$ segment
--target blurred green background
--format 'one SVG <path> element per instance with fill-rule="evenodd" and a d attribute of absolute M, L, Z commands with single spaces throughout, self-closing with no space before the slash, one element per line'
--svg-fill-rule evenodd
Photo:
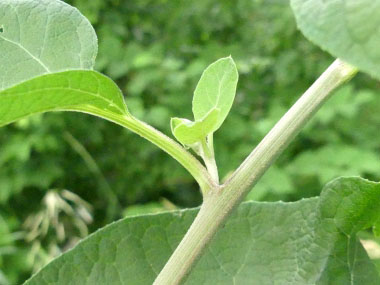
<path fill-rule="evenodd" d="M 232 110 L 224 125 L 215 135 L 216 158 L 223 178 L 234 170 L 300 95 L 334 59 L 306 40 L 297 29 L 287 0 L 195 0 L 191 1 L 147 0 L 124 1 L 118 0 L 72 0 L 67 2 L 77 7 L 94 24 L 99 40 L 99 52 L 96 68 L 116 81 L 125 94 L 128 107 L 134 115 L 171 136 L 169 122 L 172 116 L 191 118 L 191 105 L 192 93 L 204 68 L 218 58 L 232 55 L 238 66 L 240 77 L 236 99 Z M 110 123 L 88 115 L 73 113 L 50 113 L 32 117 L 0 129 L 0 285 L 19 283 L 57 254 L 75 244 L 80 238 L 112 221 L 128 215 L 197 206 L 202 202 L 197 185 L 189 174 L 171 158 L 154 146 L 128 131 Z M 359 175 L 374 180 L 380 180 L 380 108 L 379 83 L 362 74 L 339 90 L 307 126 L 263 178 L 249 195 L 249 199 L 264 201 L 291 201 L 318 195 L 323 185 L 335 177 L 346 175 Z"/>

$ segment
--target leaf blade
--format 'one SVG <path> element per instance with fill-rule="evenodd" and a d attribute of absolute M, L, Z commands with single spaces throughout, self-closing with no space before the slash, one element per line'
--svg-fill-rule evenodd
<path fill-rule="evenodd" d="M 376 285 L 380 280 L 377 272 L 357 239 L 353 236 L 348 239 L 347 235 L 340 230 L 328 210 L 342 199 L 336 199 L 336 194 L 353 201 L 357 200 L 358 196 L 352 196 L 358 189 L 362 196 L 359 201 L 369 193 L 368 188 L 380 198 L 380 183 L 371 182 L 358 178 L 340 178 L 327 185 L 324 189 L 321 198 L 312 198 L 290 203 L 266 203 L 250 202 L 242 204 L 215 238 L 188 278 L 185 284 L 270 284 L 286 281 L 291 284 L 345 284 Z M 154 279 L 169 257 L 171 252 L 180 241 L 199 209 L 192 209 L 125 219 L 108 226 L 81 242 L 76 248 L 58 258 L 25 283 L 26 285 L 63 284 L 115 284 L 152 284 Z M 380 199 L 376 199 L 375 203 L 380 207 Z M 358 221 L 367 218 L 362 215 Z M 359 190 L 363 185 L 367 190 Z"/>
<path fill-rule="evenodd" d="M 292 0 L 291 5 L 296 18 L 298 27 L 308 39 L 333 55 L 355 66 L 376 78 L 380 80 L 380 31 L 378 28 L 380 25 L 380 0 L 357 0 L 329 1 L 315 0 L 311 1 L 299 0 Z"/>
<path fill-rule="evenodd" d="M 226 118 L 232 106 L 235 96 L 238 79 L 238 74 L 236 66 L 232 58 L 231 57 L 227 57 L 218 60 L 207 67 L 203 73 L 194 92 L 192 107 L 195 120 L 196 121 L 202 120 L 212 109 L 216 108 L 220 109 L 220 113 L 218 119 L 215 129 L 216 130 L 220 127 Z"/>
<path fill-rule="evenodd" d="M 2 29 L 0 36 L 0 47 L 2 51 L 0 55 L 0 91 L 39 75 L 73 69 L 93 69 L 97 52 L 97 38 L 94 30 L 88 20 L 75 8 L 61 1 L 55 0 L 19 0 L 15 1 L 1 0 L 0 5 L 0 25 Z"/>
<path fill-rule="evenodd" d="M 207 137 L 207 135 L 214 132 L 217 126 L 218 122 L 218 118 L 220 113 L 220 109 L 214 107 L 201 121 L 192 122 L 185 119 L 176 118 L 172 118 L 171 122 L 172 132 L 176 139 L 184 145 L 188 146 L 201 141 Z"/>
<path fill-rule="evenodd" d="M 0 126 L 4 126 L 17 120 L 35 114 L 50 111 L 79 111 L 92 113 L 91 109 L 96 109 L 122 115 L 130 116 L 120 90 L 111 79 L 95 71 L 82 71 L 78 70 L 76 71 L 68 71 L 44 75 L 32 79 L 0 92 Z"/>

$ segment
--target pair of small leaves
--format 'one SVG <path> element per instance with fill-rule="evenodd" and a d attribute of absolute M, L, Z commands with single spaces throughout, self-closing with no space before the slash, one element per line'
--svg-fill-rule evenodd
<path fill-rule="evenodd" d="M 226 118 L 232 106 L 235 97 L 238 78 L 238 74 L 236 66 L 232 58 L 229 57 L 218 60 L 205 69 L 195 90 L 193 98 L 193 106 L 194 122 L 186 119 L 176 118 L 172 118 L 171 123 L 172 132 L 176 139 L 184 145 L 189 146 L 201 141 L 206 138 L 208 134 L 214 133 L 222 124 Z"/>
<path fill-rule="evenodd" d="M 325 186 L 320 197 L 307 199 L 292 203 L 274 202 L 250 202 L 240 205 L 234 215 L 229 219 L 224 228 L 219 231 L 190 275 L 185 284 L 327 284 L 380 285 L 379 275 L 356 236 L 356 232 L 380 223 L 380 184 L 356 177 L 337 179 Z M 183 237 L 199 209 L 188 209 L 160 214 L 127 218 L 107 226 L 79 243 L 74 249 L 57 258 L 29 280 L 26 285 L 63 284 L 134 284 L 138 285 L 151 284 Z"/>

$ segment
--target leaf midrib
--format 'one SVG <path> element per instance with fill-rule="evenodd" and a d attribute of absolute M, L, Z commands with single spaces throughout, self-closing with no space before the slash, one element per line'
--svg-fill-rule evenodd
<path fill-rule="evenodd" d="M 94 93 L 87 91 L 85 91 L 81 89 L 77 89 L 69 87 L 49 87 L 47 88 L 40 88 L 36 90 L 26 91 L 15 93 L 5 94 L 1 94 L 4 92 L 0 92 L 0 98 L 2 97 L 6 97 L 23 96 L 26 94 L 30 94 L 37 93 L 43 91 L 51 91 L 64 90 L 75 91 L 84 94 L 99 98 L 110 104 L 110 105 L 116 107 L 123 115 L 127 114 L 126 111 L 121 108 L 117 105 L 111 100 L 105 97 L 101 96 L 102 95 L 98 93 Z"/>

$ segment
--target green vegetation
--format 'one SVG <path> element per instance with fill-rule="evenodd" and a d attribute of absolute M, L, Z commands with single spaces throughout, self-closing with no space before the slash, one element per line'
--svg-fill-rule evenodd
<path fill-rule="evenodd" d="M 242 204 L 219 233 L 188 279 L 186 284 L 209 284 L 215 282 L 219 284 L 270 284 L 269 280 L 293 280 L 291 284 L 315 284 L 315 280 L 319 280 L 319 284 L 348 284 L 352 279 L 352 284 L 378 284 L 380 280 L 375 268 L 354 236 L 357 231 L 367 228 L 380 218 L 379 207 L 380 183 L 374 183 L 358 178 L 342 178 L 329 183 L 323 190 L 320 198 L 311 198 L 292 203 L 269 203 L 247 202 Z M 148 216 L 141 216 L 125 219 L 104 228 L 87 239 L 72 251 L 57 259 L 26 284 L 68 284 L 76 282 L 80 284 L 122 284 L 115 275 L 116 270 L 120 279 L 129 284 L 151 284 L 192 222 L 198 210 L 194 209 Z M 352 217 L 346 215 L 347 211 L 357 213 Z M 371 213 L 364 210 L 369 208 L 374 210 Z"/>
<path fill-rule="evenodd" d="M 0 46 L 5 56 L 0 56 L 0 126 L 34 113 L 67 110 L 90 113 L 121 125 L 146 138 L 176 158 L 184 169 L 153 145 L 111 123 L 81 114 L 69 113 L 34 115 L 0 129 L 0 284 L 20 283 L 53 257 L 73 246 L 78 239 L 122 216 L 197 206 L 202 203 L 199 187 L 185 169 L 192 174 L 206 194 L 219 179 L 223 183 L 283 114 L 331 62 L 332 58 L 305 40 L 297 30 L 288 1 L 196 1 L 191 2 L 143 1 L 69 1 L 88 17 L 95 27 L 99 40 L 99 53 L 94 68 L 116 80 L 117 86 L 107 77 L 92 70 L 97 49 L 95 34 L 87 20 L 68 5 L 53 1 L 49 9 L 43 8 L 49 1 L 38 1 L 40 8 L 29 18 L 28 12 L 36 1 L 17 2 L 19 9 L 9 9 L 11 1 L 0 1 Z M 317 278 L 306 262 L 323 262 L 320 284 L 353 280 L 353 284 L 377 284 L 379 276 L 354 234 L 372 226 L 378 233 L 378 184 L 357 178 L 341 178 L 327 185 L 319 198 L 312 198 L 289 204 L 249 202 L 240 207 L 203 256 L 188 279 L 189 284 L 206 282 L 210 278 L 228 284 L 250 280 L 253 273 L 259 285 L 269 276 L 259 262 L 265 257 L 256 253 L 273 251 L 264 261 L 286 275 L 271 274 L 272 278 L 285 278 L 300 283 Z M 376 90 L 378 83 L 365 75 L 361 74 L 337 91 L 257 184 L 247 198 L 259 201 L 294 201 L 318 195 L 324 184 L 339 176 L 360 175 L 374 181 L 380 180 L 380 135 L 378 131 L 380 100 Z M 118 284 L 120 276 L 134 284 L 151 284 L 196 216 L 196 210 L 183 210 L 178 212 L 124 219 L 101 230 L 49 265 L 29 282 L 37 284 L 54 280 L 64 284 L 73 282 L 93 284 L 92 280 Z M 380 73 L 376 63 L 379 37 L 374 31 L 379 13 L 378 2 L 358 1 L 346 8 L 348 27 L 339 24 L 342 19 L 324 18 L 314 21 L 319 9 L 341 9 L 316 5 L 312 14 L 309 7 L 293 0 L 292 4 L 299 26 L 308 38 L 326 50 L 378 78 Z M 139 120 L 145 121 L 171 137 L 170 130 L 182 145 L 202 157 L 210 174 L 180 145 L 150 128 Z M 128 267 L 120 271 L 101 262 L 127 263 L 119 256 L 139 261 L 139 267 Z M 98 264 L 80 254 L 90 254 L 94 244 L 99 245 Z M 193 122 L 173 116 L 191 118 L 191 96 L 194 92 Z M 59 280 L 56 270 L 64 265 L 67 271 Z M 285 263 L 281 257 L 288 256 L 293 253 L 292 264 Z M 235 240 L 231 245 L 232 231 L 242 232 Z M 58 31 L 60 38 L 50 42 L 49 36 Z M 45 25 L 48 12 L 57 18 Z M 86 271 L 94 265 L 100 269 L 92 274 Z M 221 59 L 202 72 L 211 62 L 229 55 L 233 57 Z M 281 241 L 290 239 L 287 247 L 279 247 Z M 327 250 L 316 254 L 315 244 Z M 304 275 L 295 274 L 295 267 L 303 269 Z M 337 33 L 335 29 L 347 29 L 349 34 Z M 236 66 L 240 76 L 235 99 L 237 77 Z M 269 234 L 256 239 L 255 232 Z M 81 273 L 76 281 L 73 267 Z M 375 239 L 369 232 L 362 233 L 369 239 Z M 247 249 L 247 238 L 255 245 Z M 361 42 L 360 48 L 346 48 Z M 210 100 L 204 101 L 204 94 L 211 94 Z M 122 238 L 130 232 L 128 243 Z M 227 73 L 226 81 L 217 79 Z M 139 251 L 139 239 L 145 250 Z M 293 239 L 300 234 L 305 240 Z M 367 24 L 360 28 L 363 17 Z M 47 38 L 40 36 L 44 28 Z M 227 116 L 235 97 L 232 112 Z"/>

